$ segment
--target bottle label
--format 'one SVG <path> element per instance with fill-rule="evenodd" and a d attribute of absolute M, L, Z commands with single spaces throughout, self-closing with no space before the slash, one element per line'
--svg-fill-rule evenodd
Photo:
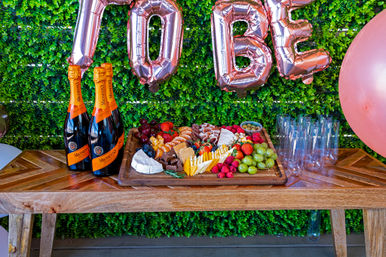
<path fill-rule="evenodd" d="M 122 133 L 122 134 L 118 140 L 117 146 L 118 144 L 118 150 L 119 150 L 123 147 L 124 143 L 124 133 Z"/>
<path fill-rule="evenodd" d="M 120 149 L 123 145 L 124 141 L 124 136 L 122 135 L 119 139 L 117 143 L 114 147 L 114 148 L 109 151 L 101 156 L 98 157 L 93 159 L 92 162 L 92 170 L 94 171 L 102 169 L 106 167 L 112 163 L 117 157 Z"/>
<path fill-rule="evenodd" d="M 75 164 L 85 159 L 90 156 L 90 150 L 88 145 L 85 145 L 79 149 L 72 152 L 67 155 L 68 162 L 68 166 L 74 165 Z M 74 142 L 70 142 L 69 145 L 70 150 L 72 150 L 71 148 L 76 149 L 76 143 L 72 144 L 70 144 Z"/>

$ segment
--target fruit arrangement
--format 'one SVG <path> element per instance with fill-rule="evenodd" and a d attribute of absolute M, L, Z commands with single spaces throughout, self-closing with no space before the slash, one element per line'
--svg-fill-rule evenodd
<path fill-rule="evenodd" d="M 138 131 L 135 135 L 139 140 L 142 145 L 136 150 L 141 150 L 150 158 L 161 164 L 164 170 L 185 173 L 185 176 L 193 176 L 205 173 L 213 174 L 220 178 L 232 178 L 238 173 L 244 173 L 255 174 L 260 170 L 273 168 L 277 156 L 273 149 L 270 149 L 259 132 L 250 135 L 246 135 L 245 130 L 238 125 L 226 126 L 219 127 L 208 123 L 200 124 L 193 124 L 192 127 L 175 127 L 173 123 L 169 121 L 158 123 L 154 120 L 149 123 L 145 119 L 141 119 Z M 161 170 L 152 162 L 155 167 L 145 174 L 153 174 Z M 143 167 L 143 165 L 137 165 L 137 167 Z M 132 160 L 136 160 L 135 155 Z"/>
<path fill-rule="evenodd" d="M 233 154 L 236 159 L 240 160 L 240 163 L 237 168 L 239 172 L 244 173 L 248 172 L 250 174 L 256 174 L 259 170 L 268 169 L 272 168 L 275 164 L 275 160 L 277 159 L 277 155 L 274 150 L 269 148 L 267 143 L 263 142 L 264 143 L 260 143 L 254 144 L 246 143 L 240 146 L 240 150 L 236 150 Z"/>

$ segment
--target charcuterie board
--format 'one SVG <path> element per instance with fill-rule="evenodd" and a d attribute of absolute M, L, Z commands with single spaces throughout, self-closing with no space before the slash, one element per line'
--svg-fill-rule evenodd
<path fill-rule="evenodd" d="M 208 172 L 194 176 L 179 178 L 175 178 L 162 172 L 156 174 L 148 175 L 136 172 L 131 166 L 132 158 L 140 144 L 139 140 L 133 134 L 138 130 L 134 128 L 129 131 L 129 133 L 124 151 L 124 155 L 120 169 L 118 179 L 119 184 L 122 186 L 181 186 L 206 185 L 281 185 L 286 183 L 287 179 L 282 165 L 279 159 L 277 159 L 273 167 L 269 169 L 260 170 L 255 174 L 252 175 L 247 173 L 235 173 L 234 178 L 220 179 L 214 174 Z M 261 132 L 262 136 L 265 140 L 271 149 L 275 149 L 271 140 L 264 127 Z"/>

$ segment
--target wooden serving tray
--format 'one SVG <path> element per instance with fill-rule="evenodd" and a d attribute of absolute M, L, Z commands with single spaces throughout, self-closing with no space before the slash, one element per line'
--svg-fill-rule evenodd
<path fill-rule="evenodd" d="M 122 186 L 182 186 L 205 185 L 281 185 L 286 183 L 287 179 L 282 165 L 278 159 L 277 159 L 273 168 L 264 170 L 259 170 L 257 174 L 251 175 L 247 173 L 243 173 L 235 172 L 233 178 L 217 178 L 216 174 L 206 173 L 180 179 L 161 173 L 150 175 L 148 175 L 136 172 L 131 166 L 131 161 L 137 147 L 141 147 L 139 141 L 133 134 L 138 130 L 134 128 L 130 130 L 124 151 L 124 154 L 118 178 L 118 183 Z M 263 127 L 261 134 L 270 147 L 276 152 L 269 136 L 265 129 Z"/>

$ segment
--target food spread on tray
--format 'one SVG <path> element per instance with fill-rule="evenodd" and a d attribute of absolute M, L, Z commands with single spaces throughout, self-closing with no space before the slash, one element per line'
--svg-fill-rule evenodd
<path fill-rule="evenodd" d="M 177 127 L 171 122 L 158 123 L 154 120 L 149 122 L 145 119 L 140 119 L 140 126 L 134 136 L 139 139 L 141 147 L 137 148 L 132 160 L 131 167 L 139 173 L 148 174 L 155 174 L 167 170 L 166 174 L 179 174 L 183 173 L 187 176 L 194 176 L 199 174 L 208 173 L 221 178 L 232 178 L 237 172 L 244 173 L 255 174 L 260 170 L 269 169 L 274 166 L 277 156 L 273 149 L 270 149 L 259 132 L 251 133 L 247 133 L 240 125 L 224 126 L 217 126 L 207 123 L 199 124 L 194 124 L 190 127 L 187 126 Z"/>

